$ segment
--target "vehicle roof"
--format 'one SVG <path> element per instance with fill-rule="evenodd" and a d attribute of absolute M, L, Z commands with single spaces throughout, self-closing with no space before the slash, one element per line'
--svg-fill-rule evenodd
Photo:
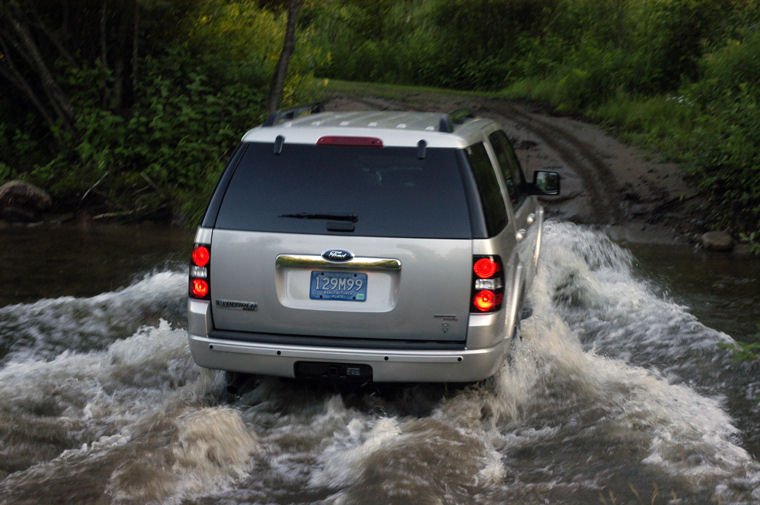
<path fill-rule="evenodd" d="M 424 140 L 428 147 L 449 147 L 464 148 L 482 139 L 483 130 L 493 130 L 499 127 L 493 120 L 482 118 L 467 118 L 461 123 L 447 123 L 453 127 L 453 132 L 439 131 L 442 127 L 442 119 L 448 122 L 448 116 L 441 113 L 397 111 L 353 111 L 351 112 L 325 112 L 307 115 L 270 126 L 261 126 L 248 131 L 242 138 L 242 142 L 264 142 L 273 143 L 278 136 L 284 136 L 284 143 L 315 144 L 319 138 L 326 136 L 355 136 L 381 138 L 384 146 L 417 147 L 419 140 Z"/>

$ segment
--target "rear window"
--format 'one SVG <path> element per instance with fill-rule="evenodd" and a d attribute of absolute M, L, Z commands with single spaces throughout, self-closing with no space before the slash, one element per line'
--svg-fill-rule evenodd
<path fill-rule="evenodd" d="M 367 236 L 436 238 L 471 238 L 468 205 L 455 149 L 428 148 L 424 159 L 418 159 L 417 148 L 325 146 L 285 144 L 280 155 L 274 155 L 272 144 L 251 143 L 247 147 L 231 179 L 221 204 L 216 222 L 216 228 L 255 231 L 318 234 L 343 234 Z"/>

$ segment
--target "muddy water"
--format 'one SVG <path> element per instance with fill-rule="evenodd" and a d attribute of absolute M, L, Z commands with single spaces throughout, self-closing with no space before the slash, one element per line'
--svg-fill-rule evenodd
<path fill-rule="evenodd" d="M 419 504 L 760 503 L 760 403 L 760 372 L 757 365 L 737 364 L 716 344 L 753 336 L 760 276 L 756 261 L 725 264 L 681 249 L 615 245 L 598 233 L 567 223 L 548 223 L 541 270 L 529 296 L 534 309 L 509 360 L 492 380 L 464 387 L 413 385 L 349 390 L 254 377 L 232 394 L 226 391 L 223 374 L 197 369 L 188 354 L 183 317 L 189 235 L 135 230 L 37 233 L 3 230 L 0 325 L 0 503 L 337 504 Z"/>

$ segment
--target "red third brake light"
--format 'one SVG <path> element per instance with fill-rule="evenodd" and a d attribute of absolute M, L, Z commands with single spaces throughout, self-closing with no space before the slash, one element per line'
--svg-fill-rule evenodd
<path fill-rule="evenodd" d="M 383 143 L 381 139 L 373 137 L 336 136 L 322 136 L 317 141 L 317 145 L 353 146 L 358 147 L 383 147 Z"/>

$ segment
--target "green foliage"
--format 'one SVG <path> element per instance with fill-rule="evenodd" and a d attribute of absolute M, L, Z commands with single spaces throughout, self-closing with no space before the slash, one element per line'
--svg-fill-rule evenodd
<path fill-rule="evenodd" d="M 332 78 L 501 91 L 504 96 L 531 98 L 554 104 L 559 110 L 581 112 L 615 127 L 628 139 L 659 149 L 669 158 L 683 162 L 712 201 L 712 215 L 705 216 L 711 226 L 726 226 L 748 237 L 760 232 L 760 124 L 757 120 L 760 94 L 760 3 L 747 1 L 727 2 L 720 0 L 432 0 L 420 3 L 409 0 L 384 0 L 370 4 L 356 0 L 329 0 L 309 5 L 305 19 L 312 31 L 311 44 L 326 57 L 317 61 L 317 74 Z"/>
<path fill-rule="evenodd" d="M 727 4 L 704 0 L 668 2 L 617 2 L 628 5 L 621 22 L 623 38 L 616 43 L 610 29 L 591 28 L 573 45 L 565 42 L 566 56 L 560 58 L 545 48 L 538 54 L 541 64 L 526 63 L 523 68 L 535 71 L 506 89 L 506 95 L 528 96 L 553 103 L 563 110 L 583 111 L 594 118 L 615 125 L 630 139 L 655 147 L 672 159 L 683 162 L 711 200 L 711 214 L 706 217 L 712 226 L 728 227 L 748 237 L 760 230 L 760 126 L 757 121 L 760 95 L 760 32 L 756 29 L 760 16 L 760 7 L 750 2 Z M 553 45 L 561 47 L 554 37 Z"/>
<path fill-rule="evenodd" d="M 735 362 L 741 362 L 756 361 L 760 360 L 760 341 L 751 343 L 736 342 L 731 344 L 723 343 L 717 344 L 722 348 L 730 350 L 734 353 L 733 358 Z M 758 330 L 760 330 L 760 325 L 758 325 Z M 758 338 L 760 338 L 760 333 L 758 333 Z"/>
<path fill-rule="evenodd" d="M 12 179 L 13 175 L 13 171 L 7 164 L 0 162 L 0 185 L 1 185 L 8 181 Z"/>
<path fill-rule="evenodd" d="M 534 0 L 303 0 L 296 47 L 283 95 L 283 106 L 305 101 L 314 94 L 312 71 L 329 78 L 499 91 L 505 96 L 537 98 L 566 111 L 581 112 L 615 127 L 629 139 L 655 147 L 672 159 L 683 161 L 713 202 L 710 226 L 730 226 L 754 247 L 760 232 L 760 124 L 757 120 L 760 92 L 760 3 L 747 0 Z M 76 65 L 64 58 L 56 59 L 55 73 L 76 111 L 72 126 L 60 121 L 48 126 L 22 101 L 0 96 L 0 177 L 23 177 L 39 183 L 59 200 L 76 207 L 84 195 L 107 210 L 170 208 L 190 216 L 199 214 L 228 150 L 241 132 L 263 120 L 263 103 L 281 45 L 285 22 L 282 0 L 206 0 L 140 1 L 139 80 L 125 79 L 132 62 L 130 20 L 134 19 L 133 3 L 120 0 L 108 3 L 108 62 L 102 61 L 98 27 L 102 2 L 83 0 L 80 15 L 70 26 L 81 33 L 60 40 L 77 42 Z M 59 10 L 43 11 L 38 0 L 29 0 L 44 23 L 56 28 Z M 44 57 L 58 52 L 47 42 Z M 119 68 L 119 57 L 130 54 Z"/>
<path fill-rule="evenodd" d="M 743 342 L 723 343 L 718 344 L 719 347 L 733 352 L 733 361 L 736 363 L 752 363 L 756 364 L 760 363 L 760 324 L 757 325 L 758 332 L 754 337 L 754 341 L 747 343 Z M 755 399 L 760 403 L 760 398 Z"/>
<path fill-rule="evenodd" d="M 263 99 L 261 85 L 252 89 L 242 82 L 219 82 L 214 86 L 186 48 L 176 48 L 162 58 L 146 61 L 146 74 L 143 91 L 129 118 L 93 106 L 81 105 L 76 124 L 79 136 L 71 145 L 71 149 L 32 172 L 31 177 L 59 199 L 73 198 L 103 178 L 97 190 L 112 207 L 143 209 L 155 207 L 156 199 L 174 204 L 178 194 L 204 188 L 207 169 L 217 175 L 224 150 L 234 145 L 242 130 L 262 120 L 261 103 Z"/>
<path fill-rule="evenodd" d="M 748 244 L 749 244 L 751 252 L 756 255 L 760 256 L 760 231 L 754 231 L 750 233 L 740 233 L 740 239 Z"/>
<path fill-rule="evenodd" d="M 25 129 L 23 124 L 0 124 L 5 132 L 13 132 L 13 142 L 0 145 L 1 160 L 17 158 L 36 161 L 20 175 L 48 190 L 60 205 L 71 207 L 83 205 L 95 212 L 113 212 L 138 218 L 181 215 L 196 223 L 227 157 L 247 129 L 261 123 L 265 117 L 264 103 L 282 43 L 286 15 L 262 9 L 256 0 L 188 0 L 179 4 L 172 42 L 145 52 L 139 63 L 140 79 L 130 107 L 115 109 L 104 105 L 100 87 L 92 84 L 112 77 L 98 60 L 83 66 L 61 65 L 62 80 L 76 111 L 72 134 L 60 133 L 63 142 L 52 153 L 45 150 L 45 137 L 34 137 L 35 129 Z M 307 99 L 314 90 L 309 53 L 297 46 L 283 92 L 284 106 Z M 9 164 L 0 164 L 0 176 L 5 176 Z M 147 25 L 154 25 L 158 20 L 149 18 Z M 31 157 L 33 151 L 47 155 Z M 147 8 L 143 15 L 150 16 L 152 11 Z"/>
<path fill-rule="evenodd" d="M 725 45 L 706 55 L 702 62 L 703 79 L 684 87 L 684 93 L 698 113 L 691 137 L 692 143 L 689 150 L 689 157 L 692 162 L 692 171 L 699 179 L 701 184 L 710 195 L 716 209 L 715 220 L 749 235 L 760 230 L 760 125 L 757 120 L 760 109 L 760 61 L 756 58 L 760 50 L 760 32 L 751 29 L 742 40 L 731 39 Z"/>
<path fill-rule="evenodd" d="M 400 81 L 429 73 L 436 59 L 428 59 L 431 48 L 421 35 L 421 27 L 416 21 L 426 16 L 428 7 L 424 4 L 402 1 L 357 2 L 336 0 L 330 0 L 305 6 L 303 19 L 311 28 L 310 44 L 317 49 L 316 71 L 322 75 L 351 80 Z"/>
<path fill-rule="evenodd" d="M 543 14 L 555 7 L 558 2 L 554 0 L 438 0 L 430 10 L 432 35 L 437 44 L 437 59 L 443 60 L 436 84 L 449 87 L 484 89 L 494 89 L 502 86 L 506 83 L 514 56 L 520 53 L 521 39 L 540 30 Z"/>
<path fill-rule="evenodd" d="M 719 0 L 463 0 L 433 0 L 421 3 L 404 0 L 377 2 L 371 8 L 350 0 L 330 0 L 313 7 L 308 18 L 318 35 L 313 43 L 331 52 L 327 63 L 318 67 L 318 72 L 334 78 L 412 83 L 461 88 L 496 89 L 521 79 L 547 78 L 557 83 L 556 98 L 568 109 L 602 103 L 620 88 L 633 93 L 658 92 L 677 88 L 683 79 L 696 75 L 704 39 L 712 34 L 724 8 Z"/>
<path fill-rule="evenodd" d="M 696 117 L 694 109 L 682 95 L 635 96 L 620 90 L 611 99 L 598 107 L 588 111 L 592 118 L 615 125 L 619 128 L 623 137 L 635 143 L 649 145 L 664 153 L 671 159 L 684 162 L 684 154 L 691 144 L 690 136 Z"/>

